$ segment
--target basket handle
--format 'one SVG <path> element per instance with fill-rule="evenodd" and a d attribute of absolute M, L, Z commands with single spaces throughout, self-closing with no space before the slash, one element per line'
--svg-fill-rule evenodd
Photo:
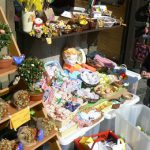
<path fill-rule="evenodd" d="M 93 144 L 90 150 L 92 150 L 95 144 L 96 143 L 100 141 L 105 141 L 105 139 L 101 137 L 100 137 L 96 139 Z"/>
<path fill-rule="evenodd" d="M 124 140 L 120 138 L 117 140 L 117 145 L 122 144 L 122 149 L 125 150 L 126 150 L 126 146 Z"/>

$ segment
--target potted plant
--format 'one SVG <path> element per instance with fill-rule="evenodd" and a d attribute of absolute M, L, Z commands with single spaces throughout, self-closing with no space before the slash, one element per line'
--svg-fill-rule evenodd
<path fill-rule="evenodd" d="M 7 114 L 8 110 L 7 104 L 4 100 L 0 98 L 0 120 Z"/>
<path fill-rule="evenodd" d="M 17 149 L 17 145 L 15 140 L 9 141 L 11 140 L 6 139 L 2 139 L 0 142 L 0 150 L 13 150 Z"/>
<path fill-rule="evenodd" d="M 23 31 L 25 32 L 29 32 L 27 33 L 31 32 L 33 26 L 33 22 L 35 17 L 35 11 L 39 12 L 42 11 L 44 2 L 44 0 L 18 0 L 18 1 L 22 6 L 23 10 L 22 13 L 22 17 Z"/>
<path fill-rule="evenodd" d="M 3 23 L 0 23 L 0 52 L 1 50 L 1 49 L 7 46 L 11 43 L 11 34 L 12 34 L 8 25 Z M 13 62 L 11 57 L 9 56 L 0 56 L 0 69 L 6 68 L 12 64 L 12 62 Z"/>
<path fill-rule="evenodd" d="M 42 91 L 41 84 L 39 82 L 42 78 L 43 74 L 45 70 L 44 68 L 44 64 L 40 59 L 36 58 L 34 58 L 30 57 L 30 58 L 25 59 L 22 64 L 18 67 L 18 72 L 21 77 L 26 84 L 30 94 L 30 100 L 41 100 L 43 96 L 43 89 Z"/>
<path fill-rule="evenodd" d="M 18 133 L 17 132 L 19 143 L 20 141 L 23 145 L 25 149 L 26 146 L 27 148 L 36 144 L 36 137 L 37 133 L 36 128 L 34 128 L 26 126 L 23 126 L 19 128 Z"/>
<path fill-rule="evenodd" d="M 37 118 L 36 121 L 36 126 L 38 130 L 42 129 L 44 131 L 44 135 L 47 136 L 50 134 L 53 129 L 55 129 L 55 124 L 53 120 L 49 118 Z"/>

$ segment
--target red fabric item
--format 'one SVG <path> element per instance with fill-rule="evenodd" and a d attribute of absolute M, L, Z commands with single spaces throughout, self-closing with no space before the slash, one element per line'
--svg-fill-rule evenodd
<path fill-rule="evenodd" d="M 94 142 L 91 149 L 88 150 L 92 150 L 92 148 L 93 148 L 95 143 L 101 141 L 105 141 L 109 139 L 109 137 L 112 137 L 116 140 L 119 138 L 116 134 L 109 130 L 102 132 L 97 133 L 99 134 L 94 134 L 86 137 L 92 137 L 94 141 Z M 78 150 L 84 150 L 84 148 L 80 143 L 80 141 L 82 137 L 75 139 L 74 142 Z"/>

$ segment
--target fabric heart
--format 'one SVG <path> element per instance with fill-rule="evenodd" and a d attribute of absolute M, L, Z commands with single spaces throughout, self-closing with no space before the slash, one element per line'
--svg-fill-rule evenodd
<path fill-rule="evenodd" d="M 25 58 L 25 55 L 24 54 L 18 57 L 16 56 L 13 56 L 13 59 L 16 65 L 21 65 Z"/>

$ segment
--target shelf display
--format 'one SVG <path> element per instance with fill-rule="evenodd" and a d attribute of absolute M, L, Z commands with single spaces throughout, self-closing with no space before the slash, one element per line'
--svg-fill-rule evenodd
<path fill-rule="evenodd" d="M 83 49 L 71 47 L 69 48 L 65 48 L 62 54 L 64 64 L 61 66 L 59 62 L 53 61 L 45 63 L 40 59 L 33 57 L 26 58 L 22 55 L 12 57 L 16 65 L 13 71 L 8 70 L 0 75 L 5 75 L 17 70 L 20 77 L 24 81 L 25 85 L 13 92 L 13 98 L 12 102 L 13 104 L 1 101 L 0 102 L 1 107 L 0 112 L 0 125 L 10 120 L 10 126 L 17 130 L 17 138 L 24 150 L 35 150 L 46 142 L 54 143 L 58 150 L 61 149 L 58 143 L 58 134 L 59 136 L 59 140 L 71 137 L 70 141 L 80 134 L 84 133 L 102 122 L 107 114 L 112 113 L 117 109 L 120 108 L 128 103 L 135 103 L 133 94 L 128 92 L 126 82 L 127 77 L 128 79 L 127 68 L 123 65 L 118 67 L 116 63 L 109 59 L 97 53 L 92 57 L 87 56 Z M 99 16 L 95 19 L 91 14 L 85 13 L 71 13 L 71 18 L 65 17 L 65 19 L 51 20 L 52 18 L 48 20 L 37 15 L 34 20 L 34 15 L 29 15 L 24 12 L 24 17 L 28 17 L 30 23 L 27 29 L 23 31 L 38 38 L 44 37 L 51 44 L 51 38 L 77 32 L 97 30 L 102 27 L 106 27 L 107 28 L 119 23 L 117 19 L 112 18 L 109 11 L 105 7 L 105 10 L 99 10 L 110 16 Z M 25 117 L 20 117 L 20 120 L 29 116 L 28 121 L 19 124 L 19 121 L 14 119 L 18 125 L 16 129 L 13 125 L 12 117 L 24 116 Z M 37 3 L 30 5 L 37 5 L 34 11 L 41 10 L 44 1 L 37 1 Z M 5 139 L 0 142 L 0 146 L 5 143 L 11 146 L 11 141 L 5 140 Z M 26 4 L 27 10 L 31 10 L 32 8 Z M 93 15 L 97 14 L 97 8 L 95 8 Z M 34 123 L 32 123 L 32 118 L 34 118 Z M 34 93 L 36 97 L 32 97 Z M 23 111 L 26 112 L 21 115 Z M 24 18 L 24 21 L 28 18 Z"/>
<path fill-rule="evenodd" d="M 77 63 L 79 51 L 74 48 L 69 48 L 64 50 L 63 57 L 64 61 L 63 70 L 59 63 L 54 61 L 47 62 L 45 65 L 45 69 L 51 81 L 51 85 L 49 85 L 51 89 L 51 97 L 45 103 L 46 110 L 49 117 L 54 120 L 55 125 L 58 129 L 61 138 L 66 138 L 73 134 L 77 130 L 85 127 L 90 127 L 101 121 L 107 113 L 115 110 L 127 103 L 134 101 L 134 96 L 130 93 L 129 93 L 125 84 L 128 77 L 127 73 L 127 69 L 123 65 L 119 67 L 112 61 L 96 53 L 92 60 L 95 59 L 105 66 L 106 70 L 103 73 L 101 69 L 96 71 L 96 69 L 91 71 L 90 65 L 88 65 L 90 69 L 84 67 L 86 64 L 84 65 Z M 80 66 L 78 70 L 70 69 L 76 65 Z M 67 64 L 70 68 L 66 68 Z M 46 82 L 41 81 L 45 84 Z M 73 57 L 75 59 L 70 59 Z"/>
<path fill-rule="evenodd" d="M 28 2 L 32 4 L 31 5 L 35 6 L 34 8 L 29 6 L 25 0 L 23 7 L 23 9 L 26 8 L 26 12 L 22 13 L 23 29 L 23 31 L 30 35 L 31 36 L 38 38 L 45 38 L 48 44 L 52 44 L 51 38 L 60 37 L 66 34 L 76 33 L 81 33 L 85 31 L 95 30 L 99 30 L 102 28 L 108 28 L 112 27 L 116 25 L 122 25 L 120 20 L 112 17 L 112 12 L 107 9 L 107 6 L 99 6 L 100 10 L 99 12 L 97 6 L 94 7 L 89 10 L 84 9 L 84 12 L 76 11 L 75 10 L 71 11 L 65 11 L 59 16 L 55 16 L 55 15 L 52 9 L 49 5 L 47 6 L 44 1 L 39 1 L 34 4 L 33 2 Z M 41 12 L 41 7 L 43 7 L 43 9 Z M 44 6 L 46 5 L 47 7 Z"/>

